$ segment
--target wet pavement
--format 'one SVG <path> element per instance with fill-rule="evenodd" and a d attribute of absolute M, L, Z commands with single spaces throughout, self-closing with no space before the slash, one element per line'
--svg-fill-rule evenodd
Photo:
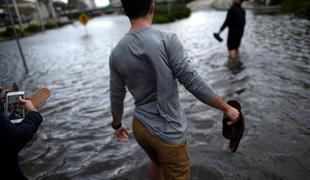
<path fill-rule="evenodd" d="M 192 180 L 217 179 L 292 179 L 305 180 L 309 178 L 310 172 L 310 40 L 310 21 L 294 18 L 290 16 L 277 16 L 257 15 L 247 12 L 247 22 L 246 31 L 241 48 L 239 63 L 228 63 L 225 43 L 218 43 L 211 34 L 219 29 L 225 17 L 225 12 L 210 11 L 193 13 L 191 17 L 174 23 L 155 26 L 161 29 L 176 32 L 192 58 L 192 62 L 202 77 L 212 84 L 217 92 L 226 99 L 236 99 L 241 102 L 246 120 L 246 132 L 237 152 L 233 154 L 228 151 L 228 143 L 221 135 L 221 125 L 222 113 L 203 104 L 196 99 L 181 86 L 180 91 L 182 104 L 189 121 L 188 143 L 190 148 Z M 94 19 L 89 23 L 87 36 L 84 28 L 78 24 L 44 32 L 21 40 L 22 45 L 29 67 L 30 73 L 25 75 L 15 41 L 0 42 L 0 71 L 1 85 L 7 86 L 15 80 L 29 95 L 40 87 L 49 87 L 53 94 L 41 111 L 45 119 L 34 139 L 20 154 L 22 168 L 26 175 L 32 179 L 145 179 L 148 159 L 132 137 L 128 143 L 118 143 L 109 124 L 111 121 L 109 99 L 109 78 L 108 59 L 111 49 L 129 28 L 129 23 L 124 16 L 106 16 Z M 131 130 L 131 121 L 133 108 L 133 98 L 126 94 L 124 122 Z M 222 37 L 226 38 L 226 30 Z"/>

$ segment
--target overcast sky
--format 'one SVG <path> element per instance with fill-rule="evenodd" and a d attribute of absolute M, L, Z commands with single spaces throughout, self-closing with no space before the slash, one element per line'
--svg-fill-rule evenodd
<path fill-rule="evenodd" d="M 95 2 L 98 7 L 107 6 L 109 4 L 109 0 L 95 0 Z M 60 0 L 66 2 L 69 0 Z"/>
<path fill-rule="evenodd" d="M 95 0 L 95 2 L 98 7 L 107 6 L 109 4 L 109 0 Z M 67 0 L 53 0 L 56 1 L 62 1 L 66 3 L 69 1 Z M 28 0 L 30 1 L 32 0 Z"/>
<path fill-rule="evenodd" d="M 107 6 L 109 4 L 109 0 L 95 0 L 97 6 Z"/>

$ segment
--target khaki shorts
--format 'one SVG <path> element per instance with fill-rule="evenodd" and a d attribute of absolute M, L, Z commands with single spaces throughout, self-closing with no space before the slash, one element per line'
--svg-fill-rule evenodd
<path fill-rule="evenodd" d="M 190 180 L 190 159 L 189 159 L 187 143 L 186 142 L 179 144 L 168 144 L 163 142 L 157 138 L 152 135 L 143 124 L 138 121 L 140 120 L 134 119 L 133 122 L 133 133 L 138 143 L 144 150 L 148 155 L 152 161 L 163 169 L 165 178 L 167 180 Z"/>

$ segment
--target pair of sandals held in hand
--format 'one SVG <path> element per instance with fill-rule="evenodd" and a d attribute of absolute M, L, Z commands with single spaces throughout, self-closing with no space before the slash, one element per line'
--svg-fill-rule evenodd
<path fill-rule="evenodd" d="M 244 132 L 245 127 L 245 123 L 243 114 L 241 111 L 241 106 L 239 102 L 235 100 L 231 100 L 227 102 L 228 104 L 238 110 L 240 114 L 240 118 L 236 123 L 232 125 L 230 125 L 226 124 L 230 121 L 231 121 L 228 117 L 224 115 L 222 122 L 223 124 L 222 134 L 226 139 L 230 140 L 229 145 L 231 152 L 236 152 L 242 137 Z"/>

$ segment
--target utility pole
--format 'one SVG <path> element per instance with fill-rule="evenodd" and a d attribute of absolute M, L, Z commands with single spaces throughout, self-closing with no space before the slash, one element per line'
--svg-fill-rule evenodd
<path fill-rule="evenodd" d="M 16 0 L 13 0 L 13 3 L 17 17 L 19 23 L 20 31 L 23 32 L 22 22 L 21 19 L 19 10 L 17 6 Z"/>
<path fill-rule="evenodd" d="M 53 4 L 53 0 L 49 0 L 49 5 L 52 15 L 53 18 L 56 26 L 58 27 L 58 22 L 55 11 Z"/>
<path fill-rule="evenodd" d="M 168 5 L 168 14 L 171 15 L 171 1 L 170 0 L 166 0 L 166 4 Z"/>
<path fill-rule="evenodd" d="M 28 69 L 25 59 L 21 46 L 19 41 L 19 37 L 16 31 L 15 26 L 15 22 L 14 22 L 11 10 L 9 6 L 9 4 L 8 0 L 5 0 L 5 1 L 7 8 L 8 12 L 12 27 L 15 37 L 18 47 L 20 54 L 22 58 L 24 67 L 27 74 L 28 74 L 29 70 L 28 72 Z"/>
<path fill-rule="evenodd" d="M 45 26 L 43 20 L 41 16 L 40 9 L 40 5 L 38 0 L 35 0 L 35 4 L 38 15 L 40 22 L 42 30 L 43 32 L 45 30 Z"/>

